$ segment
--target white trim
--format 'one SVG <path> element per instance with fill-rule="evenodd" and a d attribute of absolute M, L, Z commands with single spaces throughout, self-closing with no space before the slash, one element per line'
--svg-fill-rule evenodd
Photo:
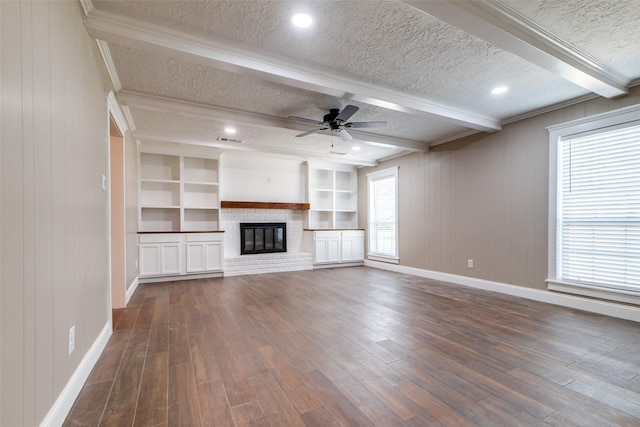
<path fill-rule="evenodd" d="M 97 45 L 100 53 L 103 59 L 104 64 L 113 86 L 116 91 L 120 91 L 122 89 L 122 85 L 117 72 L 108 44 L 104 41 L 100 40 L 96 40 Z"/>
<path fill-rule="evenodd" d="M 250 76 L 256 76 L 270 81 L 341 98 L 347 96 L 352 100 L 406 113 L 411 113 L 425 117 L 435 117 L 450 123 L 478 130 L 491 132 L 501 130 L 500 120 L 423 97 L 412 95 L 391 89 L 361 82 L 350 78 L 279 59 L 220 40 L 193 35 L 123 16 L 95 9 L 85 20 L 85 29 L 94 38 L 123 45 L 209 65 Z"/>
<path fill-rule="evenodd" d="M 130 129 L 127 121 L 126 116 L 119 104 L 117 100 L 113 91 L 108 91 L 107 95 L 108 107 L 110 115 L 112 116 L 124 139 L 125 132 Z"/>
<path fill-rule="evenodd" d="M 555 280 L 547 280 L 548 288 L 549 290 L 592 297 L 602 299 L 627 303 L 631 304 L 640 305 L 640 293 L 636 292 L 590 285 L 585 284 L 569 283 L 562 282 Z"/>
<path fill-rule="evenodd" d="M 138 277 L 135 277 L 131 284 L 130 285 L 127 289 L 125 295 L 125 306 L 127 306 L 130 300 L 137 288 L 140 282 Z"/>
<path fill-rule="evenodd" d="M 366 174 L 367 178 L 367 193 L 366 197 L 367 211 L 367 226 L 369 231 L 365 232 L 367 243 L 367 258 L 375 260 L 377 258 L 385 262 L 399 263 L 399 248 L 400 248 L 399 233 L 399 165 L 386 168 L 371 172 Z M 371 229 L 372 231 L 370 216 L 371 218 L 371 184 L 372 182 L 392 175 L 395 179 L 395 228 L 396 232 L 395 239 L 396 246 L 394 255 L 369 251 L 371 247 Z"/>
<path fill-rule="evenodd" d="M 367 259 L 371 261 L 390 263 L 395 264 L 399 264 L 400 261 L 399 258 L 395 257 L 384 256 L 375 254 L 367 254 Z"/>
<path fill-rule="evenodd" d="M 416 268 L 371 261 L 365 261 L 365 266 L 428 278 L 483 290 L 497 292 L 523 298 L 586 311 L 590 312 L 633 321 L 640 322 L 640 308 L 606 301 L 602 301 L 571 295 L 563 294 L 520 286 L 452 274 Z"/>
<path fill-rule="evenodd" d="M 112 327 L 108 321 L 80 363 L 40 425 L 42 427 L 47 426 L 61 426 L 64 422 L 74 403 L 106 345 L 112 333 Z"/>
<path fill-rule="evenodd" d="M 615 126 L 640 120 L 640 103 L 626 107 L 553 125 L 547 127 L 549 134 L 549 155 L 548 220 L 548 258 L 547 283 L 562 283 L 556 278 L 557 246 L 557 222 L 558 148 L 561 139 L 566 138 L 599 129 Z M 584 289 L 574 285 L 569 292 L 566 286 L 562 286 L 564 292 L 575 293 Z M 584 290 L 583 295 L 588 296 L 594 296 L 591 291 Z M 559 289 L 551 289 L 555 286 L 549 286 L 549 290 L 561 290 Z M 611 299 L 610 295 L 606 298 Z"/>

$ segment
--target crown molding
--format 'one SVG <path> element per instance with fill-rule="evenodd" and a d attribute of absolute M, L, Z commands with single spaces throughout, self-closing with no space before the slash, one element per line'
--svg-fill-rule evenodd
<path fill-rule="evenodd" d="M 505 4 L 495 0 L 475 0 L 471 1 L 441 0 L 439 1 L 404 1 L 408 4 L 444 22 L 457 27 L 466 32 L 490 43 L 501 49 L 508 51 L 579 86 L 604 97 L 611 98 L 628 94 L 629 79 L 608 68 L 600 61 L 575 47 L 519 13 Z"/>
<path fill-rule="evenodd" d="M 308 90 L 365 103 L 383 108 L 434 118 L 468 128 L 491 132 L 502 129 L 499 120 L 425 98 L 411 95 L 390 89 L 361 82 L 338 75 L 274 58 L 232 43 L 200 37 L 122 16 L 94 9 L 85 20 L 85 26 L 89 34 L 94 38 L 211 66 L 221 69 L 251 76 L 301 89 Z"/>
<path fill-rule="evenodd" d="M 180 100 L 128 91 L 121 91 L 117 96 L 120 103 L 130 109 L 134 108 L 167 113 L 174 113 L 195 118 L 213 120 L 231 120 L 249 125 L 282 128 L 300 131 L 307 131 L 315 129 L 317 125 L 302 123 L 291 119 L 223 107 Z M 410 151 L 424 151 L 428 148 L 426 143 L 414 140 L 375 134 L 363 131 L 350 129 L 349 133 L 357 140 L 371 145 L 400 148 Z"/>

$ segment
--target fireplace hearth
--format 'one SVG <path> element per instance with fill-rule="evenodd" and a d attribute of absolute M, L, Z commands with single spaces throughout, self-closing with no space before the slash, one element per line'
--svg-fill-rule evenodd
<path fill-rule="evenodd" d="M 286 252 L 286 223 L 240 223 L 240 255 Z"/>

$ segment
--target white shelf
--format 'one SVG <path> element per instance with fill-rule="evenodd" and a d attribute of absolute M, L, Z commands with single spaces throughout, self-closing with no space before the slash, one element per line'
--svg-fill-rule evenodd
<path fill-rule="evenodd" d="M 183 164 L 184 169 L 182 178 L 184 182 L 192 182 L 218 184 L 218 172 L 219 168 L 217 159 L 209 159 L 190 157 L 184 157 Z"/>
<path fill-rule="evenodd" d="M 148 153 L 140 153 L 140 176 L 141 180 L 159 180 L 178 181 L 180 178 L 180 157 L 178 156 L 167 155 Z"/>
<path fill-rule="evenodd" d="M 165 207 L 142 207 L 140 215 L 140 226 L 139 231 L 148 232 L 152 231 L 157 232 L 175 231 L 179 229 L 180 225 L 180 207 L 174 207 L 169 208 Z"/>
<path fill-rule="evenodd" d="M 307 228 L 316 229 L 351 228 L 357 228 L 357 170 L 353 167 L 337 167 L 333 165 L 322 165 L 308 164 L 308 200 L 310 204 L 310 210 L 308 215 Z"/>
<path fill-rule="evenodd" d="M 152 232 L 210 231 L 219 229 L 219 165 L 218 159 L 142 152 L 139 157 L 140 163 L 139 208 L 139 231 Z"/>

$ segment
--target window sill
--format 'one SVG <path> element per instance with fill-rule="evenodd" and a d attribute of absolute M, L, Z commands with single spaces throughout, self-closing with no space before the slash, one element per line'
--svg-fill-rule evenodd
<path fill-rule="evenodd" d="M 387 256 L 376 254 L 367 254 L 367 259 L 373 261 L 384 262 L 394 264 L 399 264 L 399 258 L 395 257 Z"/>
<path fill-rule="evenodd" d="M 548 290 L 553 291 L 578 295 L 601 299 L 620 302 L 637 305 L 640 305 L 640 292 L 631 291 L 609 288 L 599 287 L 590 285 L 562 282 L 550 279 L 547 279 L 547 286 Z"/>

